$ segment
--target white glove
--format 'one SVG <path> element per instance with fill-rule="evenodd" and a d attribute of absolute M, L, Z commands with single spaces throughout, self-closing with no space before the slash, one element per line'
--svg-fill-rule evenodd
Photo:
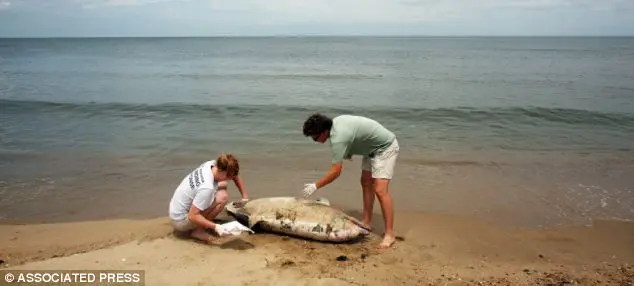
<path fill-rule="evenodd" d="M 306 198 L 312 195 L 317 189 L 317 187 L 315 183 L 311 183 L 309 184 L 305 184 L 304 186 L 303 193 L 305 198 Z"/>
<path fill-rule="evenodd" d="M 218 224 L 215 224 L 215 228 L 214 229 L 216 233 L 220 236 L 231 234 L 223 228 L 222 225 Z"/>

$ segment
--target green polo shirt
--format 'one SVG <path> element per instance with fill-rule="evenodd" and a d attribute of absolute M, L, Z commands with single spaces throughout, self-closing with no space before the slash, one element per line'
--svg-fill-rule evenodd
<path fill-rule="evenodd" d="M 349 115 L 341 115 L 334 118 L 329 138 L 333 164 L 340 162 L 344 159 L 350 158 L 354 155 L 371 156 L 381 152 L 391 145 L 395 138 L 395 135 L 376 121 L 366 117 Z"/>

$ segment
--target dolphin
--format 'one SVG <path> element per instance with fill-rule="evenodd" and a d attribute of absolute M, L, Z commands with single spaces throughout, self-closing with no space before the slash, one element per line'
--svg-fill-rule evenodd
<path fill-rule="evenodd" d="M 358 220 L 335 208 L 331 207 L 327 199 L 323 198 L 313 200 L 291 197 L 268 197 L 251 200 L 239 208 L 232 203 L 227 204 L 225 208 L 228 214 L 240 222 L 252 228 L 256 225 L 266 231 L 285 234 L 303 238 L 326 242 L 344 242 L 359 238 L 369 233 Z"/>

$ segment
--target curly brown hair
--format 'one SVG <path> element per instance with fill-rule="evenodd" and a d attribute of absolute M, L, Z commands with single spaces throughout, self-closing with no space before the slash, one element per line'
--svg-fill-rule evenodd
<path fill-rule="evenodd" d="M 234 177 L 238 175 L 239 173 L 239 162 L 237 158 L 233 155 L 231 154 L 221 153 L 216 160 L 217 164 L 217 168 L 221 171 L 225 171 L 226 172 L 228 177 Z"/>
<path fill-rule="evenodd" d="M 304 136 L 312 136 L 320 134 L 323 132 L 331 129 L 333 123 L 331 118 L 322 114 L 318 113 L 314 113 L 306 119 L 303 125 L 303 132 Z"/>

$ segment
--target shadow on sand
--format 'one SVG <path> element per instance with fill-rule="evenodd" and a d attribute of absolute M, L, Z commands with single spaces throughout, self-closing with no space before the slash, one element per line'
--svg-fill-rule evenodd
<path fill-rule="evenodd" d="M 372 233 L 379 236 L 382 236 L 385 231 L 385 226 L 382 214 L 373 213 L 372 217 L 372 221 L 371 225 L 372 229 Z M 351 216 L 356 218 L 361 221 L 363 217 L 363 215 L 362 211 L 356 210 L 345 210 L 346 213 Z M 404 237 L 396 235 L 396 240 L 399 241 L 404 241 Z"/>

